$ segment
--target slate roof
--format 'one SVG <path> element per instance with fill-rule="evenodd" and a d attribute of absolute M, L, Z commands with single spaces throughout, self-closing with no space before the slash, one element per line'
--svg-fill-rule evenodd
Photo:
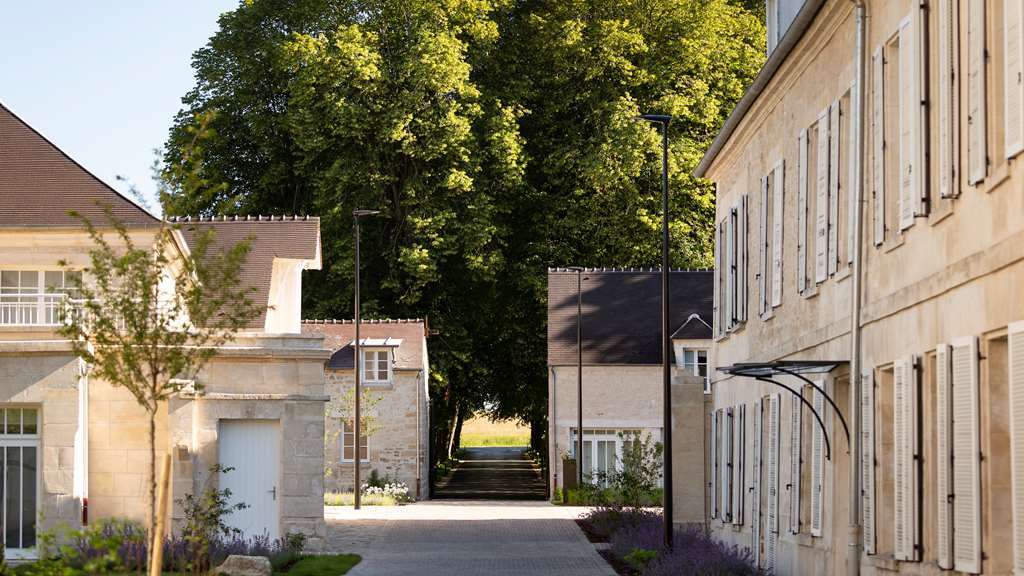
<path fill-rule="evenodd" d="M 72 209 L 99 225 L 106 222 L 105 207 L 109 206 L 114 216 L 128 226 L 154 226 L 159 224 L 159 220 L 95 176 L 7 108 L 0 103 L 0 227 L 81 227 L 80 220 L 68 214 Z"/>
<path fill-rule="evenodd" d="M 661 363 L 661 269 L 587 269 L 583 272 L 582 291 L 582 311 L 583 363 L 591 365 L 657 365 Z M 576 338 L 576 272 L 562 267 L 548 270 L 548 366 L 575 365 L 577 361 Z M 695 313 L 710 323 L 713 307 L 713 272 L 709 270 L 672 270 L 670 277 L 670 325 L 674 331 L 687 338 L 711 337 L 710 330 L 703 331 L 703 323 L 696 320 L 686 321 Z"/>
<path fill-rule="evenodd" d="M 401 344 L 395 350 L 395 370 L 417 370 L 425 368 L 424 343 L 426 336 L 426 325 L 423 319 L 384 319 L 380 320 L 361 320 L 360 339 L 382 339 L 389 338 L 401 340 Z M 353 320 L 304 320 L 302 326 L 302 334 L 316 334 L 324 336 L 324 347 L 335 351 L 325 367 L 330 370 L 352 370 L 354 366 L 354 348 L 352 344 L 355 338 L 355 324 Z"/>
<path fill-rule="evenodd" d="M 241 282 L 254 287 L 253 302 L 269 304 L 269 297 L 274 258 L 309 260 L 307 268 L 320 269 L 320 239 L 319 218 L 307 216 L 235 216 L 236 217 L 171 218 L 170 222 L 178 226 L 188 245 L 193 245 L 199 235 L 208 229 L 213 231 L 211 251 L 225 251 L 251 237 L 250 251 L 241 271 Z M 265 325 L 266 309 L 262 308 L 261 314 L 250 323 L 250 328 L 261 328 Z"/>

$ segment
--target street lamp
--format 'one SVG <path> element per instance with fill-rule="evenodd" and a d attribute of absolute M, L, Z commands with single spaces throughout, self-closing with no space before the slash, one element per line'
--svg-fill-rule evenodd
<path fill-rule="evenodd" d="M 577 487 L 582 489 L 583 479 L 583 419 L 582 412 L 583 408 L 582 395 L 582 371 L 583 367 L 582 360 L 582 334 L 581 285 L 583 268 L 574 266 L 566 269 L 576 272 L 577 286 L 577 378 L 578 419 L 576 452 L 577 456 Z"/>
<path fill-rule="evenodd" d="M 360 312 L 361 305 L 360 298 L 360 218 L 379 214 L 379 210 L 357 209 L 353 211 L 354 224 L 355 246 L 354 266 L 355 270 L 354 297 L 354 315 L 355 331 L 354 354 L 355 389 L 354 424 L 354 509 L 359 510 L 361 502 L 361 483 L 360 478 L 361 456 L 361 426 L 360 422 L 361 370 L 362 366 L 360 334 L 361 317 Z"/>
<path fill-rule="evenodd" d="M 668 143 L 667 131 L 672 118 L 668 115 L 644 114 L 634 119 L 659 125 L 662 133 L 662 272 L 662 338 L 663 390 L 663 444 L 664 452 L 663 493 L 664 539 L 666 547 L 671 548 L 673 543 L 672 512 L 673 499 L 672 486 L 672 431 L 670 342 L 669 329 L 669 240 Z"/>

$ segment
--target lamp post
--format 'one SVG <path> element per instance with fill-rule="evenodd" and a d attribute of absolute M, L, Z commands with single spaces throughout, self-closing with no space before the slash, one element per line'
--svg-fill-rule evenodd
<path fill-rule="evenodd" d="M 353 211 L 354 223 L 355 247 L 354 263 L 355 271 L 354 294 L 354 315 L 355 331 L 354 354 L 355 390 L 354 415 L 354 488 L 354 509 L 360 509 L 361 501 L 361 482 L 360 478 L 361 456 L 361 416 L 360 411 L 362 366 L 360 334 L 361 317 L 360 310 L 361 306 L 360 295 L 360 218 L 379 214 L 378 210 L 357 209 Z"/>
<path fill-rule="evenodd" d="M 577 286 L 577 380 L 578 419 L 576 453 L 577 457 L 577 487 L 581 489 L 583 482 L 583 419 L 582 412 L 583 408 L 582 395 L 582 371 L 583 367 L 582 360 L 582 308 L 581 285 L 584 268 L 574 266 L 567 269 L 576 272 Z"/>
<path fill-rule="evenodd" d="M 667 131 L 672 118 L 668 115 L 644 114 L 635 119 L 659 125 L 662 133 L 662 254 L 662 338 L 663 390 L 663 447 L 664 451 L 663 494 L 664 540 L 666 547 L 671 548 L 673 543 L 672 512 L 673 499 L 672 484 L 672 441 L 671 374 L 670 354 L 671 348 L 669 331 L 670 327 L 669 306 L 669 202 L 668 179 L 668 138 Z"/>

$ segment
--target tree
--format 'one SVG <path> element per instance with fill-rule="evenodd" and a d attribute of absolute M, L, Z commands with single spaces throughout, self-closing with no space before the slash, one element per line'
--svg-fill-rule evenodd
<path fill-rule="evenodd" d="M 172 164 L 189 141 L 195 114 L 215 109 L 214 136 L 204 143 L 203 179 L 225 185 L 202 194 L 174 193 L 162 197 L 166 214 L 309 212 L 322 215 L 324 270 L 307 277 L 303 308 L 317 315 L 333 317 L 351 314 L 352 267 L 351 210 L 356 207 L 382 208 L 382 218 L 364 228 L 366 316 L 426 316 L 439 335 L 431 339 L 431 394 L 435 420 L 434 455 L 456 443 L 459 418 L 491 405 L 499 418 L 517 418 L 532 425 L 534 448 L 543 449 L 546 414 L 546 267 L 559 265 L 650 266 L 659 262 L 660 140 L 650 128 L 631 119 L 637 113 L 655 111 L 674 115 L 671 137 L 673 265 L 708 266 L 712 261 L 714 190 L 689 174 L 729 112 L 764 61 L 764 26 L 741 0 L 303 0 L 287 3 L 253 0 L 222 16 L 218 32 L 192 58 L 197 81 L 171 131 L 165 159 Z"/>
<path fill-rule="evenodd" d="M 107 222 L 100 226 L 79 215 L 93 244 L 88 253 L 90 263 L 82 272 L 82 280 L 76 288 L 80 301 L 77 309 L 68 309 L 60 333 L 71 341 L 74 353 L 86 363 L 92 376 L 129 391 L 149 418 L 149 550 L 153 551 L 152 533 L 156 518 L 156 416 L 161 405 L 215 356 L 218 347 L 227 342 L 257 314 L 258 308 L 249 298 L 252 289 L 240 281 L 240 271 L 250 248 L 247 240 L 222 253 L 211 249 L 212 233 L 202 234 L 183 252 L 175 240 L 172 226 L 164 222 L 142 241 L 107 210 Z M 179 177 L 178 182 L 191 181 L 183 173 L 192 170 L 191 164 L 166 169 Z M 185 162 L 192 163 L 196 158 L 187 153 Z"/>

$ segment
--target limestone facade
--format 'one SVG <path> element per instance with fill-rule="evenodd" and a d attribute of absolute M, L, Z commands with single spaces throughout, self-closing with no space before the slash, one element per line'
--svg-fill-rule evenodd
<path fill-rule="evenodd" d="M 697 172 L 717 184 L 718 278 L 713 365 L 784 360 L 835 360 L 841 363 L 831 374 L 810 377 L 835 399 L 861 448 L 852 456 L 836 411 L 821 405 L 833 457 L 824 460 L 820 428 L 806 408 L 796 417 L 794 396 L 771 384 L 717 373 L 708 417 L 711 481 L 708 521 L 716 538 L 752 549 L 775 574 L 849 573 L 848 551 L 863 547 L 853 559 L 862 574 L 1010 573 L 1024 565 L 1024 459 L 1010 447 L 1024 445 L 1024 412 L 1016 412 L 1024 395 L 1018 322 L 1024 319 L 1024 301 L 1015 290 L 1024 280 L 1024 171 L 1019 164 L 1023 95 L 1019 87 L 1021 13 L 1016 3 L 987 0 L 957 2 L 865 1 L 863 112 L 856 109 L 857 18 L 853 1 L 806 1 L 811 19 L 795 25 L 796 43 L 767 68 L 771 71 Z M 860 374 L 850 375 L 854 256 L 861 253 Z M 852 521 L 861 525 L 860 535 L 850 531 L 850 465 L 862 489 Z M 793 377 L 776 378 L 817 406 L 820 394 Z M 861 214 L 862 243 L 853 245 L 854 211 Z M 863 162 L 858 173 L 854 135 L 861 129 Z M 768 282 L 768 306 L 762 306 L 761 280 Z M 863 194 L 859 204 L 851 201 L 858 180 Z M 742 435 L 736 415 L 742 407 L 746 416 Z M 780 294 L 771 293 L 778 275 Z"/>

